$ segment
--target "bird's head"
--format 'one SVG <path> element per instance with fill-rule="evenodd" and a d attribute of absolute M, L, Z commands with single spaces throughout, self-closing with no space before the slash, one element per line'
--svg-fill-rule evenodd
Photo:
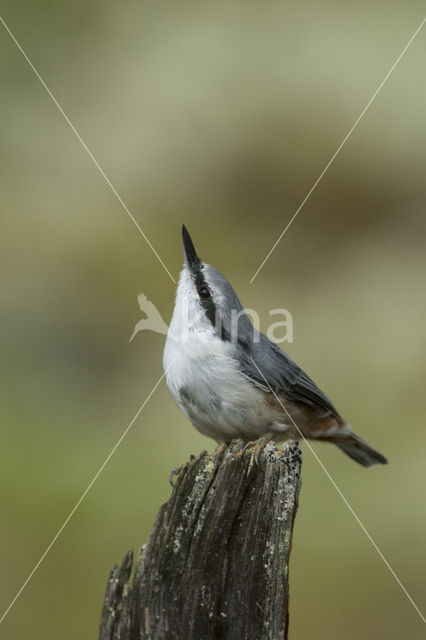
<path fill-rule="evenodd" d="M 253 328 L 241 305 L 239 298 L 231 285 L 227 280 L 218 270 L 202 261 L 197 254 L 190 236 L 184 224 L 182 230 L 182 237 L 185 260 L 178 287 L 175 308 L 175 313 L 179 314 L 182 324 L 186 324 L 189 331 L 203 332 L 207 334 L 214 334 L 221 339 L 227 341 L 238 341 L 247 339 L 246 333 L 253 333 Z"/>

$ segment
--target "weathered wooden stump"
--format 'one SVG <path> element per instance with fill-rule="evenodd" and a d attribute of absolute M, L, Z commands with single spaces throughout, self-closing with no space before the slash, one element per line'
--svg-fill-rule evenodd
<path fill-rule="evenodd" d="M 147 544 L 142 547 L 136 560 L 132 583 L 130 577 L 133 561 L 132 551 L 127 553 L 121 566 L 114 566 L 109 577 L 101 619 L 99 640 L 217 640 L 275 640 L 287 638 L 288 618 L 288 564 L 300 486 L 301 453 L 297 443 L 287 443 L 280 449 L 268 444 L 262 455 L 262 467 L 250 466 L 250 452 L 243 453 L 242 441 L 234 441 L 228 446 L 219 447 L 210 455 L 204 452 L 183 467 L 178 476 L 170 498 L 161 508 Z"/>

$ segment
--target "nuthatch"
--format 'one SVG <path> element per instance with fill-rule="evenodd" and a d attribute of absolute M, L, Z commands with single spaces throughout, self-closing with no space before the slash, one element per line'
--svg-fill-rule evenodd
<path fill-rule="evenodd" d="M 302 437 L 335 444 L 350 457 L 365 467 L 378 463 L 386 464 L 387 460 L 355 434 L 339 414 L 330 400 L 303 371 L 273 342 L 253 327 L 230 283 L 217 269 L 201 261 L 197 255 L 188 232 L 184 226 L 182 230 L 185 263 L 179 281 L 175 306 L 165 345 L 163 362 L 168 386 L 176 402 L 200 432 L 221 443 L 240 437 L 245 442 L 273 439 L 280 441 Z"/>

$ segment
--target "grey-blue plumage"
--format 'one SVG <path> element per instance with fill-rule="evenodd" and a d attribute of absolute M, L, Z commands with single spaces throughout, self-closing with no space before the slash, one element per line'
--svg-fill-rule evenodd
<path fill-rule="evenodd" d="M 183 226 L 183 239 L 185 262 L 178 286 L 175 308 L 164 351 L 164 365 L 167 383 L 175 400 L 199 431 L 222 443 L 238 437 L 246 441 L 255 440 L 267 433 L 273 433 L 276 440 L 302 437 L 335 443 L 348 455 L 364 466 L 386 462 L 385 458 L 353 433 L 349 425 L 343 420 L 330 400 L 298 365 L 266 336 L 255 329 L 247 316 L 235 291 L 225 277 L 215 268 L 202 262 L 197 255 L 187 230 Z"/>

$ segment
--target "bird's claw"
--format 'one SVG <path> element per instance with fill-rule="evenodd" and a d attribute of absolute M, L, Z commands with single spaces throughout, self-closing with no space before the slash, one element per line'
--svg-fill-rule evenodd
<path fill-rule="evenodd" d="M 257 468 L 263 468 L 261 461 L 261 456 L 264 450 L 266 445 L 270 443 L 275 444 L 272 439 L 274 434 L 270 433 L 267 433 L 260 436 L 257 440 L 246 443 L 243 449 L 243 455 L 248 450 L 252 449 L 252 451 L 247 472 L 248 476 L 256 463 Z"/>

